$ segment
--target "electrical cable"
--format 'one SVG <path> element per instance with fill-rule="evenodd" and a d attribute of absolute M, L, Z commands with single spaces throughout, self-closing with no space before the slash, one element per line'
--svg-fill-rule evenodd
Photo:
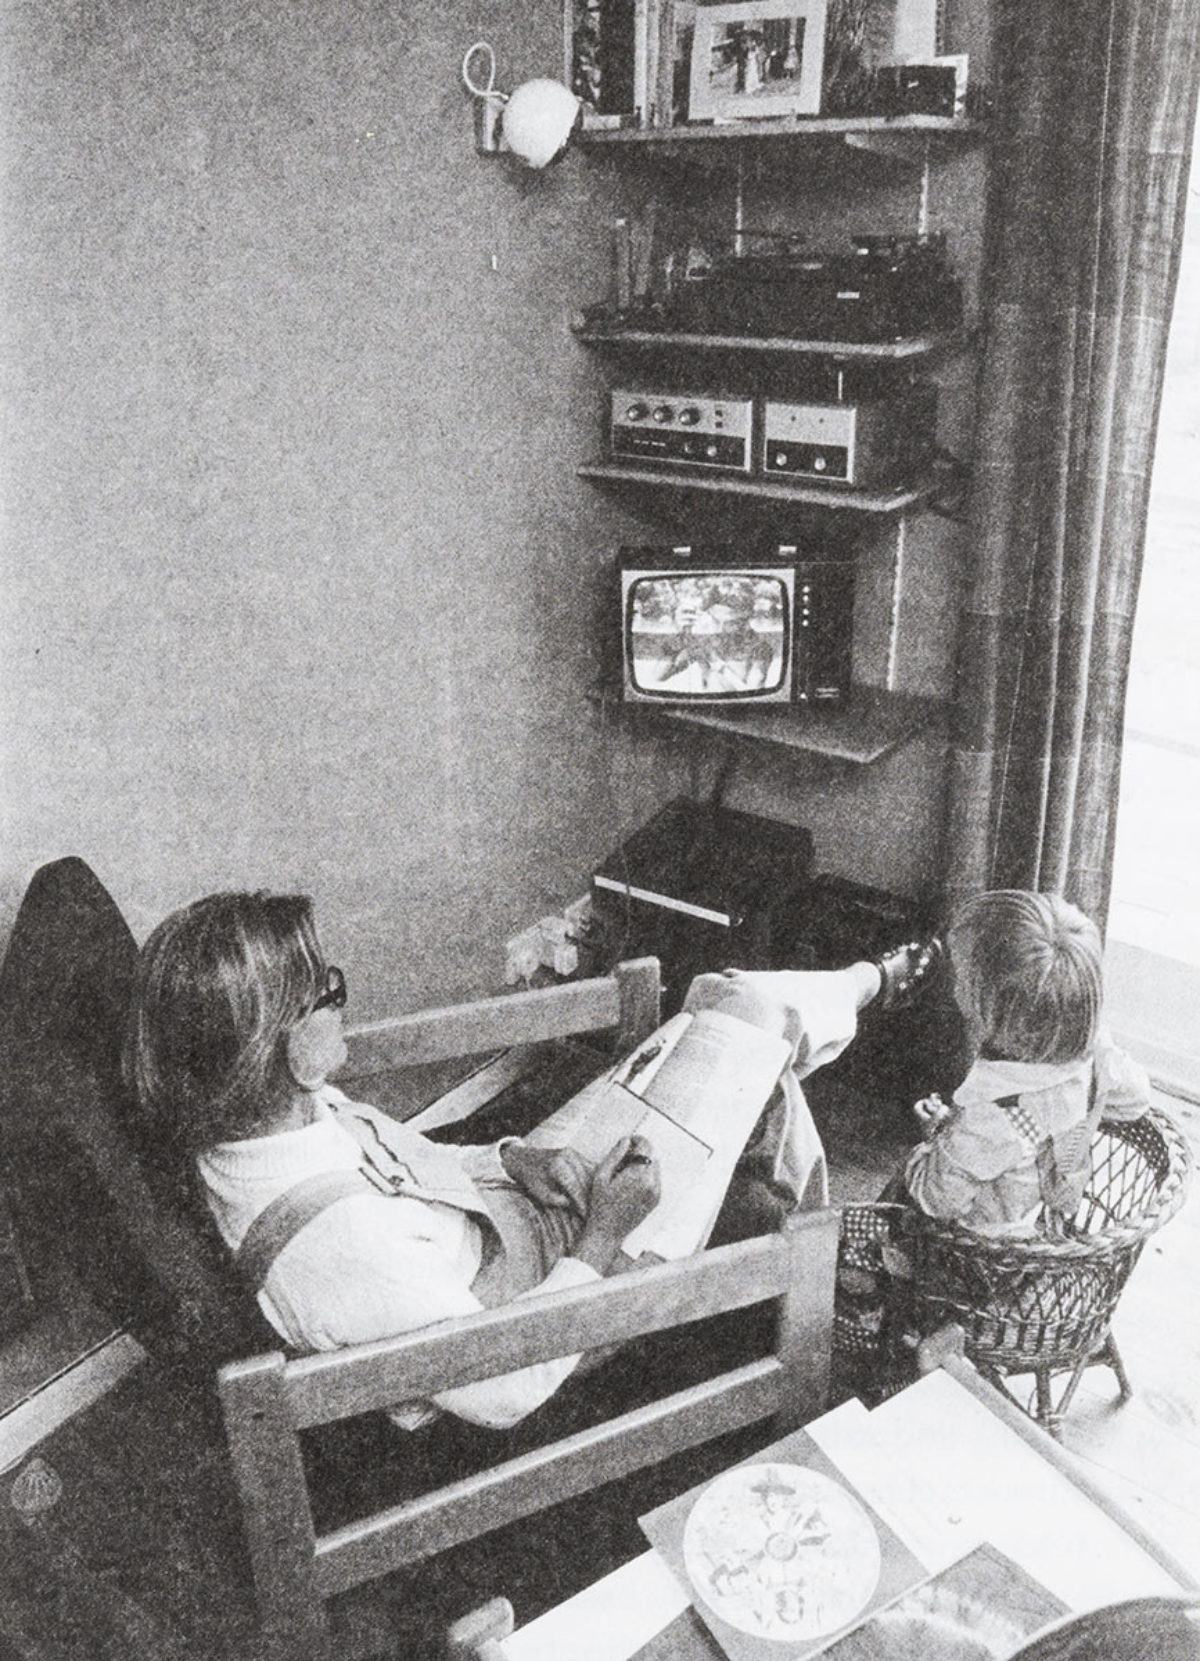
<path fill-rule="evenodd" d="M 463 58 L 461 68 L 462 79 L 468 91 L 476 97 L 485 99 L 492 98 L 503 100 L 503 95 L 496 91 L 496 62 L 494 50 L 486 40 L 478 40 L 468 47 Z M 487 85 L 478 86 L 471 75 L 471 60 L 478 54 L 485 54 L 488 71 Z"/>

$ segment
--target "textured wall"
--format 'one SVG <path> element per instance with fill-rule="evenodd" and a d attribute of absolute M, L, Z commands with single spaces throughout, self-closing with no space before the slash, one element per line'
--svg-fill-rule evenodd
<path fill-rule="evenodd" d="M 594 801 L 607 753 L 592 731 L 589 590 L 616 533 L 613 513 L 573 476 L 579 445 L 562 437 L 598 400 L 596 369 L 567 334 L 566 317 L 608 278 L 603 187 L 579 155 L 536 177 L 476 157 L 458 67 L 465 45 L 486 30 L 495 39 L 505 86 L 561 61 L 554 8 L 421 3 L 209 0 L 5 0 L 4 299 L 10 333 L 5 466 L 3 873 L 11 901 L 36 863 L 67 851 L 88 857 L 141 932 L 170 906 L 218 885 L 300 886 L 316 892 L 332 947 L 358 965 L 373 999 L 495 976 L 499 941 L 552 898 L 569 899 L 610 835 Z"/>
<path fill-rule="evenodd" d="M 630 741 L 600 724 L 585 692 L 596 676 L 595 595 L 603 562 L 631 523 L 613 498 L 575 479 L 574 464 L 597 444 L 602 371 L 568 335 L 569 313 L 607 288 L 610 216 L 641 188 L 606 161 L 577 154 L 538 176 L 476 157 L 457 68 L 466 44 L 485 33 L 496 43 L 503 87 L 560 65 L 558 6 L 515 0 L 452 6 L 411 0 L 0 0 L 5 400 L 0 929 L 36 864 L 68 851 L 88 857 L 141 934 L 168 908 L 219 885 L 299 887 L 315 892 L 330 951 L 355 968 L 357 1015 L 496 981 L 504 935 L 581 890 L 594 859 L 685 778 L 678 737 Z M 818 821 L 829 864 L 919 887 L 935 869 L 938 759 L 861 780 L 747 759 L 737 775 L 748 805 Z"/>

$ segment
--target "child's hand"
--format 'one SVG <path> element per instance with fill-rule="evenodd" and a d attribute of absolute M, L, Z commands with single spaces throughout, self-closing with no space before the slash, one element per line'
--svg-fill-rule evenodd
<path fill-rule="evenodd" d="M 926 1137 L 932 1136 L 936 1131 L 951 1115 L 951 1108 L 944 1103 L 938 1094 L 934 1093 L 914 1104 L 913 1111 Z"/>

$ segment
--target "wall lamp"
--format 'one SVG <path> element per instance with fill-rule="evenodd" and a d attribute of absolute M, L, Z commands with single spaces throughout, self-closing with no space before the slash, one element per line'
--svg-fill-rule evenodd
<path fill-rule="evenodd" d="M 497 91 L 495 84 L 496 65 L 493 47 L 485 41 L 477 41 L 469 47 L 462 61 L 462 80 L 476 101 L 476 148 L 486 154 L 510 152 L 530 168 L 540 169 L 562 157 L 581 118 L 582 105 L 562 82 L 547 78 L 535 78 L 520 84 L 509 96 Z M 482 84 L 478 77 L 481 73 L 487 76 Z"/>

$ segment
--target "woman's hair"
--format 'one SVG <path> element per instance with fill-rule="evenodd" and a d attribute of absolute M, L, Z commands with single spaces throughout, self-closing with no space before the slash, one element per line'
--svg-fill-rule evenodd
<path fill-rule="evenodd" d="M 232 892 L 213 894 L 169 915 L 150 935 L 138 959 L 124 1058 L 127 1078 L 144 1112 L 188 1154 L 222 1141 L 261 1133 L 286 1106 L 291 1086 L 285 1051 L 287 1031 L 311 1008 L 324 976 L 324 964 L 314 929 L 311 901 L 305 896 Z"/>
<path fill-rule="evenodd" d="M 1058 895 L 1019 890 L 994 890 L 971 897 L 958 909 L 947 939 L 955 978 L 955 996 L 965 1015 L 977 1025 L 985 1054 L 1028 1062 L 1064 1062 L 1088 1056 L 1094 1041 L 1102 1000 L 1102 945 L 1096 925 L 1081 911 Z"/>

